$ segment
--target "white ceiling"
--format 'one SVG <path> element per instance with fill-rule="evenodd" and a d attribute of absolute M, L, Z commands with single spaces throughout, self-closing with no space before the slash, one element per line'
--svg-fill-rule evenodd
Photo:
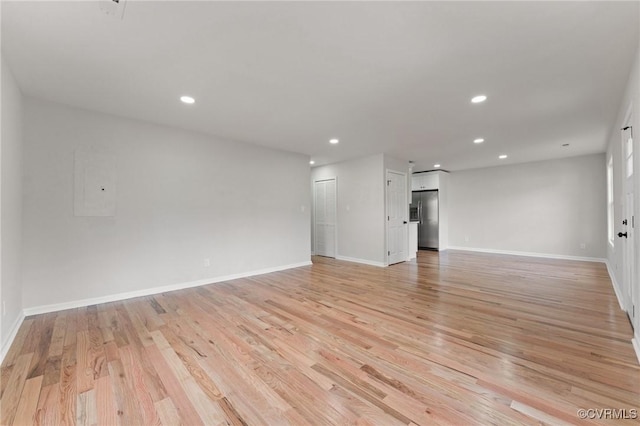
<path fill-rule="evenodd" d="M 436 162 L 446 169 L 455 170 L 603 152 L 616 115 L 639 39 L 639 2 L 164 2 L 128 0 L 123 20 L 104 15 L 98 2 L 2 2 L 2 50 L 24 94 L 84 108 L 165 124 L 310 155 L 318 165 L 382 152 L 417 163 L 415 170 L 431 169 Z M 177 100 L 183 93 L 196 97 L 196 104 L 188 107 Z M 482 93 L 490 97 L 484 104 L 472 105 L 469 98 Z M 471 143 L 478 136 L 487 139 L 481 146 Z M 340 138 L 340 145 L 328 145 L 331 137 Z M 496 159 L 502 152 L 510 155 L 506 161 Z"/>

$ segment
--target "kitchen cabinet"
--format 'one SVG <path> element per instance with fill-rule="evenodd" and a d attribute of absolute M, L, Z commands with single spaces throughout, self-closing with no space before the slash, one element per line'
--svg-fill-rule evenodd
<path fill-rule="evenodd" d="M 409 259 L 414 259 L 417 257 L 418 245 L 418 222 L 413 221 L 409 223 Z"/>
<path fill-rule="evenodd" d="M 429 172 L 425 173 L 420 173 L 412 175 L 412 191 L 429 190 L 438 189 L 439 185 L 439 172 Z"/>
<path fill-rule="evenodd" d="M 412 177 L 412 183 L 411 187 L 412 191 L 418 191 L 422 189 L 421 186 L 423 186 L 422 181 L 423 181 L 422 176 L 423 175 L 415 175 L 413 176 Z"/>

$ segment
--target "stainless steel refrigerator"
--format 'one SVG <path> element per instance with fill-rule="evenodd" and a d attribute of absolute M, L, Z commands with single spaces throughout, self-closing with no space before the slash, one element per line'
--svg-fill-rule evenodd
<path fill-rule="evenodd" d="M 425 249 L 438 250 L 439 246 L 439 213 L 438 190 L 427 190 L 423 191 L 412 191 L 411 215 L 412 220 L 418 221 L 418 249 Z"/>

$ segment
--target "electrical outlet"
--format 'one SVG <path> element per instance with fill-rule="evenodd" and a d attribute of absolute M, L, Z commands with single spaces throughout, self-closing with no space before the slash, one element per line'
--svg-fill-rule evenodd
<path fill-rule="evenodd" d="M 469 236 L 467 235 L 464 236 L 464 241 L 467 242 L 469 242 Z"/>
<path fill-rule="evenodd" d="M 2 316 L 4 317 L 6 314 L 6 301 L 3 301 L 2 304 Z"/>
<path fill-rule="evenodd" d="M 581 243 L 580 245 L 580 249 L 586 249 L 586 243 Z"/>
<path fill-rule="evenodd" d="M 210 264 L 210 260 L 209 258 L 205 258 L 203 262 L 203 266 L 206 267 L 210 267 L 211 263 Z"/>

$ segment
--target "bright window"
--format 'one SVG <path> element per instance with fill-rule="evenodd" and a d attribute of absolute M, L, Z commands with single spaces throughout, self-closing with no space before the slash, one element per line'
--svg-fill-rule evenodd
<path fill-rule="evenodd" d="M 607 220 L 608 238 L 609 242 L 613 247 L 614 243 L 614 199 L 613 176 L 613 164 L 612 157 L 610 156 L 607 163 Z"/>

